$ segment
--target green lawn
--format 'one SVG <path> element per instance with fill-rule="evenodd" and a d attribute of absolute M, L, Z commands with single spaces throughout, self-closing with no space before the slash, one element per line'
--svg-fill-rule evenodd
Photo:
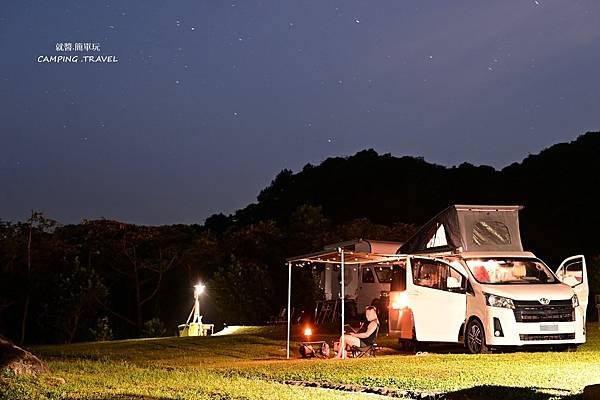
<path fill-rule="evenodd" d="M 330 389 L 369 390 L 390 395 L 414 397 L 430 394 L 430 398 L 445 396 L 456 399 L 577 399 L 586 384 L 600 383 L 600 326 L 596 324 L 588 326 L 588 342 L 575 353 L 536 352 L 483 355 L 445 354 L 439 349 L 420 356 L 394 351 L 394 340 L 382 337 L 379 343 L 388 348 L 376 358 L 349 359 L 345 361 L 285 359 L 284 331 L 277 328 L 246 328 L 230 336 L 195 338 L 169 338 L 74 344 L 65 346 L 42 346 L 31 349 L 46 361 L 53 373 L 35 378 L 18 377 L 6 372 L 0 374 L 0 398 L 33 398 L 67 399 L 76 398 L 103 399 L 310 399 L 374 398 L 373 394 Z M 292 347 L 293 357 L 297 357 L 297 343 Z"/>

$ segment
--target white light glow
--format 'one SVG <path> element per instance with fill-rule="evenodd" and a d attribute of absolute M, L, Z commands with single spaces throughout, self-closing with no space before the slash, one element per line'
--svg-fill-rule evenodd
<path fill-rule="evenodd" d="M 391 299 L 392 309 L 398 310 L 404 308 L 408 307 L 408 295 L 406 291 L 404 291 L 400 293 L 395 293 L 393 294 L 393 298 Z"/>
<path fill-rule="evenodd" d="M 195 297 L 197 297 L 203 293 L 205 289 L 205 286 L 201 283 L 199 283 L 194 286 L 195 289 L 194 292 Z"/>

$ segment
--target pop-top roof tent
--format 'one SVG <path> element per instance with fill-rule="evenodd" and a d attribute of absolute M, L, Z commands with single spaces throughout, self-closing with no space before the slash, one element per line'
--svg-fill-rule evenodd
<path fill-rule="evenodd" d="M 344 265 L 355 265 L 394 261 L 400 256 L 396 254 L 402 244 L 398 242 L 380 241 L 358 239 L 350 241 L 333 244 L 325 246 L 324 250 L 287 259 L 288 269 L 287 330 L 287 358 L 290 358 L 290 341 L 291 319 L 290 311 L 291 307 L 291 269 L 293 265 L 301 266 L 307 264 L 313 264 L 317 263 L 326 264 L 339 264 L 341 269 L 341 298 L 345 299 Z M 341 301 L 341 341 L 340 348 L 343 348 L 344 342 L 345 308 L 345 302 Z"/>
<path fill-rule="evenodd" d="M 406 254 L 416 254 L 447 251 L 458 252 L 523 251 L 520 235 L 518 213 L 522 206 L 452 205 L 438 214 L 424 225 L 400 248 L 399 253 Z"/>

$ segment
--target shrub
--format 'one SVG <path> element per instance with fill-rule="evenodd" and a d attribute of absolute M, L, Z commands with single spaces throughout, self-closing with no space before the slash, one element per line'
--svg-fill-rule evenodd
<path fill-rule="evenodd" d="M 167 330 L 164 324 L 160 319 L 156 317 L 152 319 L 145 322 L 142 332 L 142 337 L 148 338 L 153 337 L 162 337 L 166 336 Z"/>

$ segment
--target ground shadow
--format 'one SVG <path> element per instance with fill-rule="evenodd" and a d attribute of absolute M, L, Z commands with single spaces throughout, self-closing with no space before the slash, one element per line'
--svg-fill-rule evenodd
<path fill-rule="evenodd" d="M 433 343 L 419 343 L 416 349 L 408 350 L 397 347 L 393 347 L 391 348 L 401 354 L 413 354 L 421 352 L 439 354 L 468 354 L 464 346 L 459 344 Z M 496 354 L 528 353 L 545 353 L 549 351 L 558 352 L 566 351 L 565 346 L 550 347 L 546 346 L 538 347 L 533 346 L 528 348 L 518 347 L 507 347 L 499 349 L 493 349 L 492 352 Z"/>
<path fill-rule="evenodd" d="M 560 389 L 507 387 L 508 386 L 481 385 L 453 392 L 447 392 L 443 398 L 449 400 L 539 400 L 548 400 L 552 399 L 569 400 L 583 400 L 583 394 L 572 394 Z M 556 391 L 554 394 L 540 392 L 539 390 Z"/>

